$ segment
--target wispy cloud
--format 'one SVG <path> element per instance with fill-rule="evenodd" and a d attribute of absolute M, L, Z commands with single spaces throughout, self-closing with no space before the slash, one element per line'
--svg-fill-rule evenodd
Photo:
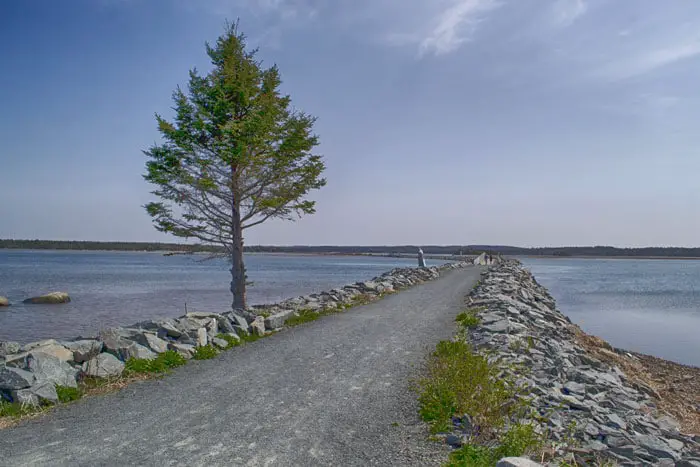
<path fill-rule="evenodd" d="M 478 23 L 483 19 L 482 14 L 487 11 L 495 8 L 500 4 L 493 0 L 458 0 L 440 13 L 435 20 L 435 25 L 429 33 L 420 41 L 419 50 L 419 57 L 428 54 L 443 55 L 454 51 L 467 41 L 474 32 Z"/>
<path fill-rule="evenodd" d="M 556 0 L 552 6 L 550 12 L 550 17 L 553 27 L 567 27 L 571 25 L 579 18 L 586 13 L 588 8 L 587 3 L 583 0 Z"/>
<path fill-rule="evenodd" d="M 627 57 L 616 57 L 593 73 L 595 77 L 615 81 L 624 80 L 649 73 L 666 66 L 700 55 L 700 35 L 694 37 L 690 37 L 671 44 L 660 44 L 653 48 L 638 50 L 633 54 Z"/>

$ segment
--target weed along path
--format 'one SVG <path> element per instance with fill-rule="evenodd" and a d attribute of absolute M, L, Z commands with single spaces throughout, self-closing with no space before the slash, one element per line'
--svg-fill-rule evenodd
<path fill-rule="evenodd" d="M 444 450 L 426 439 L 426 431 L 419 420 L 416 393 L 411 389 L 413 376 L 440 339 L 451 339 L 455 331 L 454 317 L 464 309 L 464 297 L 479 279 L 482 268 L 470 267 L 449 271 L 442 278 L 413 287 L 374 303 L 287 330 L 257 342 L 225 352 L 211 360 L 194 362 L 161 379 L 137 382 L 116 393 L 82 399 L 0 432 L 0 465 L 246 465 L 250 466 L 373 465 L 438 465 L 447 458 Z"/>

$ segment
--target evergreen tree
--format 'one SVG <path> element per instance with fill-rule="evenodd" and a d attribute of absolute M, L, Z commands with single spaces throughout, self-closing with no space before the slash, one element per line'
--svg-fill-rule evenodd
<path fill-rule="evenodd" d="M 321 156 L 311 153 L 319 139 L 312 131 L 316 118 L 291 108 L 290 96 L 280 94 L 280 73 L 275 65 L 265 69 L 255 57 L 257 49 L 247 51 L 245 35 L 238 32 L 238 23 L 226 25 L 226 31 L 213 46 L 205 45 L 214 68 L 204 77 L 195 70 L 190 71 L 188 93 L 178 88 L 173 94 L 175 116 L 172 122 L 156 114 L 158 126 L 163 142 L 154 145 L 144 152 L 148 158 L 145 180 L 157 186 L 152 193 L 161 199 L 145 206 L 157 229 L 179 237 L 194 238 L 204 243 L 222 246 L 231 262 L 233 309 L 240 310 L 246 308 L 246 277 L 243 256 L 244 230 L 274 218 L 291 220 L 315 212 L 315 202 L 307 199 L 308 192 L 325 186 L 326 181 L 321 176 L 325 166 Z"/>

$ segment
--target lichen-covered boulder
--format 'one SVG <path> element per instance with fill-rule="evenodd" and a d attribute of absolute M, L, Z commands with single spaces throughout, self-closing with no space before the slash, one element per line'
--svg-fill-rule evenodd
<path fill-rule="evenodd" d="M 69 303 L 71 299 L 67 292 L 52 292 L 47 294 L 31 298 L 25 299 L 23 303 L 28 304 L 58 304 Z"/>
<path fill-rule="evenodd" d="M 0 342 L 0 357 L 5 357 L 9 355 L 15 354 L 20 352 L 21 346 L 19 343 L 10 341 Z"/>
<path fill-rule="evenodd" d="M 103 378 L 118 376 L 123 372 L 125 364 L 113 355 L 108 353 L 101 353 L 83 364 L 82 370 L 85 375 L 94 377 Z"/>

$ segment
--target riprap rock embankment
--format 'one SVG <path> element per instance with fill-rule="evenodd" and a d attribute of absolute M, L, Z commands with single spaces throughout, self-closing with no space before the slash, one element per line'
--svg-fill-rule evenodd
<path fill-rule="evenodd" d="M 481 323 L 469 330 L 467 336 L 477 351 L 490 353 L 501 361 L 504 369 L 526 389 L 539 431 L 552 441 L 554 459 L 573 456 L 579 465 L 611 461 L 620 465 L 651 465 L 700 466 L 700 436 L 682 433 L 678 421 L 658 408 L 658 394 L 650 387 L 585 347 L 581 342 L 582 331 L 556 309 L 554 299 L 518 261 L 508 261 L 489 270 L 469 297 L 470 306 L 477 307 Z M 455 426 L 454 435 L 466 439 L 468 435 Z"/>

